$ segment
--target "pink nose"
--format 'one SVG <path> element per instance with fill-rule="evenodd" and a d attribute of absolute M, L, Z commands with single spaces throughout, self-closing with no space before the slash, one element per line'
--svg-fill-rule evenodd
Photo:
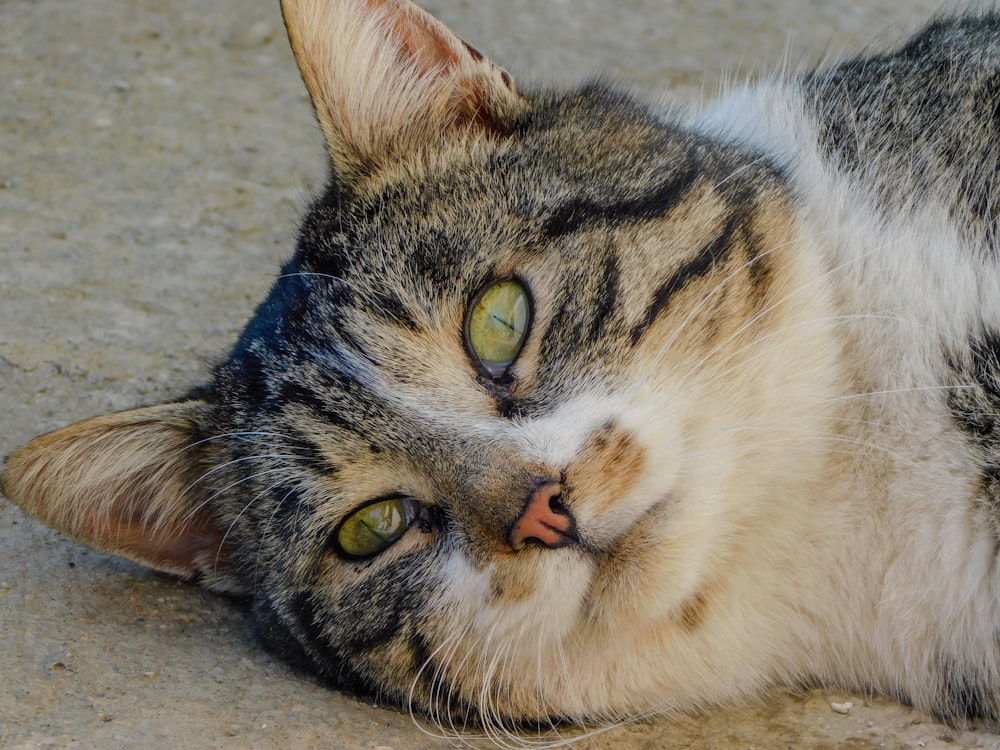
<path fill-rule="evenodd" d="M 540 485 L 532 492 L 519 516 L 511 527 L 507 535 L 507 542 L 514 551 L 522 550 L 529 542 L 551 549 L 567 546 L 578 541 L 575 518 L 561 500 L 562 487 L 560 483 L 550 481 Z"/>

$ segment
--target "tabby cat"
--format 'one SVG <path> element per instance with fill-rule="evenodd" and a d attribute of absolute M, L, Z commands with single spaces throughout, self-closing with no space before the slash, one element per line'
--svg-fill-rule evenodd
<path fill-rule="evenodd" d="M 977 716 L 1000 722 L 1000 15 L 988 11 L 936 20 L 901 47 L 791 78 L 754 84 L 701 111 L 660 113 L 601 82 L 566 91 L 526 89 L 408 0 L 283 0 L 288 34 L 328 147 L 333 177 L 303 218 L 295 254 L 208 385 L 175 402 L 99 417 L 38 438 L 6 460 L 3 491 L 26 510 L 87 544 L 249 599 L 262 642 L 338 687 L 419 709 L 442 722 L 602 721 L 726 702 L 773 684 L 829 683 L 894 696 L 954 722 Z"/>

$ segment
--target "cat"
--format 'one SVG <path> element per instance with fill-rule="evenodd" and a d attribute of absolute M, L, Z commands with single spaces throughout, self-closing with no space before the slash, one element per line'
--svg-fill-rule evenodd
<path fill-rule="evenodd" d="M 903 45 L 790 77 L 749 84 L 698 110 L 660 112 L 601 80 L 567 90 L 521 88 L 504 71 L 408 0 L 282 0 L 287 33 L 327 145 L 332 177 L 302 219 L 296 251 L 208 384 L 173 402 L 98 417 L 37 438 L 6 459 L 3 493 L 30 513 L 89 545 L 249 600 L 262 644 L 338 688 L 421 711 L 443 724 L 509 726 L 554 720 L 601 722 L 725 703 L 777 684 L 830 684 L 892 696 L 953 722 L 1000 719 L 1000 263 L 997 128 L 1000 109 L 1000 15 L 987 11 L 937 18 Z"/>

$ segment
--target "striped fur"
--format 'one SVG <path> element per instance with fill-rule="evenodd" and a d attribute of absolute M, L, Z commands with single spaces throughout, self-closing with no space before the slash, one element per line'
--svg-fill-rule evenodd
<path fill-rule="evenodd" d="M 208 385 L 179 403 L 94 420 L 38 439 L 7 461 L 3 489 L 28 511 L 96 546 L 251 597 L 262 641 L 334 685 L 420 710 L 447 727 L 479 722 L 498 732 L 523 721 L 606 721 L 733 700 L 768 685 L 828 682 L 897 697 L 955 722 L 978 716 L 1000 722 L 1000 270 L 997 213 L 1000 17 L 989 12 L 936 21 L 902 45 L 794 78 L 745 87 L 705 110 L 663 114 L 600 82 L 568 91 L 518 90 L 506 74 L 406 0 L 285 0 L 283 7 L 292 45 L 326 139 L 334 174 L 303 220 L 295 254 Z M 514 277 L 531 293 L 531 332 L 511 368 L 496 378 L 477 367 L 462 334 L 469 307 L 486 284 Z M 360 561 L 341 554 L 334 533 L 348 515 L 371 500 L 401 495 L 420 501 L 420 519 L 382 553 Z M 560 485 L 554 512 L 574 519 L 571 545 L 510 544 L 511 531 L 543 483 Z"/>

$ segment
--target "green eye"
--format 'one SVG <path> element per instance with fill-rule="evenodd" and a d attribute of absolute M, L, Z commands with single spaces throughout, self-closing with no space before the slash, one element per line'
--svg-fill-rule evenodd
<path fill-rule="evenodd" d="M 526 339 L 531 320 L 531 302 L 526 288 L 517 279 L 509 279 L 489 285 L 475 297 L 466 321 L 466 342 L 470 353 L 493 379 L 503 375 L 519 354 Z"/>
<path fill-rule="evenodd" d="M 348 558 L 367 558 L 382 552 L 398 540 L 419 515 L 421 507 L 419 502 L 409 497 L 395 496 L 373 502 L 357 510 L 341 521 L 335 533 L 335 546 L 341 555 Z"/>

